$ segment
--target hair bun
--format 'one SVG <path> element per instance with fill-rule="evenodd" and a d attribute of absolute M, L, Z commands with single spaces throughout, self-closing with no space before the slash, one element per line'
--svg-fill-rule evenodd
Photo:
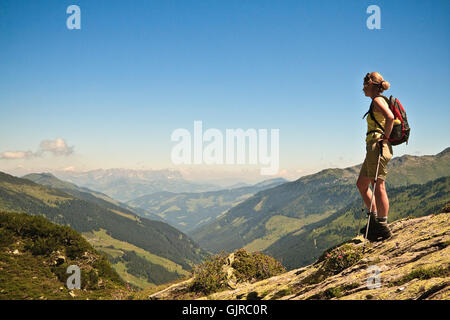
<path fill-rule="evenodd" d="M 383 89 L 384 90 L 388 90 L 390 87 L 390 83 L 386 81 L 383 80 L 381 84 Z"/>

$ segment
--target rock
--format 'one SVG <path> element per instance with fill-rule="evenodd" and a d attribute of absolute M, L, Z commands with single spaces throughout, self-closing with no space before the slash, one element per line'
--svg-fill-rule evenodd
<path fill-rule="evenodd" d="M 66 258 L 63 256 L 58 256 L 55 261 L 55 265 L 58 266 L 62 264 L 66 261 Z"/>
<path fill-rule="evenodd" d="M 18 249 L 15 249 L 13 252 L 14 255 L 19 255 L 20 253 Z"/>
<path fill-rule="evenodd" d="M 234 274 L 234 270 L 232 267 L 232 265 L 234 261 L 234 253 L 232 253 L 227 257 L 226 261 L 228 262 L 222 267 L 223 272 L 226 274 L 227 278 L 227 283 L 228 287 L 232 289 L 236 289 L 237 287 L 237 280 L 235 275 Z"/>
<path fill-rule="evenodd" d="M 55 252 L 52 252 L 51 257 L 51 264 L 58 266 L 66 262 L 66 257 L 64 255 L 63 256 L 59 250 Z"/>

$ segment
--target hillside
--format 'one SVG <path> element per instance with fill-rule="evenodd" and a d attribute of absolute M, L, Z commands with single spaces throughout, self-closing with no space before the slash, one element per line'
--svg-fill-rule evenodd
<path fill-rule="evenodd" d="M 286 182 L 286 180 L 279 178 L 275 178 L 258 183 L 254 185 L 207 192 L 200 192 L 196 193 L 190 192 L 177 193 L 169 192 L 159 192 L 137 198 L 126 203 L 133 208 L 141 208 L 146 212 L 144 216 L 150 218 L 149 214 L 156 216 L 180 230 L 188 233 L 194 229 L 214 220 L 229 209 L 239 203 L 247 199 L 256 193 L 263 190 L 271 188 Z"/>
<path fill-rule="evenodd" d="M 276 299 L 291 300 L 340 299 L 363 300 L 398 300 L 417 299 L 446 300 L 450 299 L 450 223 L 450 205 L 442 213 L 413 219 L 403 219 L 390 224 L 394 236 L 385 241 L 372 243 L 368 242 L 364 251 L 361 236 L 329 249 L 313 264 L 278 275 L 261 281 L 240 283 L 225 290 L 199 297 L 199 299 L 230 300 L 261 300 Z M 193 280 L 190 279 L 146 296 L 147 299 L 167 300 L 172 299 L 183 299 Z M 231 277 L 226 277 L 228 282 Z"/>
<path fill-rule="evenodd" d="M 26 214 L 0 211 L 0 299 L 127 299 L 133 294 L 126 289 L 125 283 L 113 269 L 105 257 L 100 254 L 78 233 L 69 227 L 53 224 L 43 217 L 33 216 Z M 70 275 L 66 271 L 71 264 L 80 267 L 81 290 L 67 288 L 66 281 Z"/>
<path fill-rule="evenodd" d="M 285 236 L 297 232 L 309 225 L 328 218 L 359 200 L 360 196 L 355 184 L 359 173 L 360 165 L 342 169 L 327 169 L 315 174 L 302 177 L 295 181 L 286 183 L 260 192 L 230 209 L 215 221 L 193 230 L 189 234 L 202 247 L 212 252 L 220 252 L 221 250 L 232 251 L 242 247 L 252 251 L 262 251 L 267 249 Z M 387 181 L 388 190 L 398 187 L 406 186 L 419 182 L 423 184 L 446 175 L 450 172 L 450 147 L 435 156 L 411 156 L 407 155 L 392 159 L 389 164 L 389 175 Z"/>
<path fill-rule="evenodd" d="M 0 209 L 12 211 L 19 211 L 37 215 L 43 215 L 51 221 L 61 225 L 68 225 L 85 236 L 95 248 L 108 254 L 116 269 L 123 279 L 138 287 L 159 284 L 171 281 L 187 274 L 193 265 L 202 261 L 205 254 L 192 240 L 182 233 L 165 223 L 140 217 L 129 211 L 115 207 L 110 207 L 114 204 L 101 205 L 100 199 L 90 201 L 76 197 L 66 192 L 38 184 L 31 181 L 0 173 Z"/>

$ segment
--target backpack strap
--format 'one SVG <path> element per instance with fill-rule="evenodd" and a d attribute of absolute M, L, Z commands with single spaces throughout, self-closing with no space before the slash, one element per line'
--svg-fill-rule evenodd
<path fill-rule="evenodd" d="M 388 103 L 388 107 L 390 104 L 389 99 L 386 97 L 382 95 L 378 95 L 373 98 L 368 111 L 364 114 L 363 119 L 368 115 L 370 115 L 372 119 L 382 131 L 382 132 L 375 130 L 368 132 L 367 135 L 373 132 L 379 132 L 383 134 L 384 134 L 385 131 L 383 126 L 377 121 L 373 113 L 373 107 L 372 109 L 373 104 L 373 100 L 377 97 L 383 97 L 386 101 Z"/>

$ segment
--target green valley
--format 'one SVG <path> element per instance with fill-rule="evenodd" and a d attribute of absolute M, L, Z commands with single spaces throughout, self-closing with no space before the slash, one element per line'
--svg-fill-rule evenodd
<path fill-rule="evenodd" d="M 167 192 L 159 192 L 140 197 L 127 202 L 127 205 L 144 211 L 143 216 L 150 218 L 150 215 L 156 216 L 180 230 L 187 233 L 212 221 L 226 212 L 230 208 L 247 199 L 259 191 L 271 188 L 286 182 L 286 180 L 279 178 L 275 178 L 258 183 L 254 185 L 215 191 L 194 193 L 190 192 L 179 193 Z"/>

